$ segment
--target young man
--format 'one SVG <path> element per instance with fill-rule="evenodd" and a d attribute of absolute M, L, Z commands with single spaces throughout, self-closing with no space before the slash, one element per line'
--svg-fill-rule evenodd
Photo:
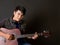
<path fill-rule="evenodd" d="M 12 17 L 9 18 L 4 20 L 0 23 L 0 29 L 3 28 L 11 29 L 18 28 L 22 34 L 24 32 L 24 30 L 23 32 L 24 28 L 22 28 L 22 26 L 24 22 L 24 20 L 23 19 L 26 12 L 26 9 L 22 6 L 18 6 L 14 9 Z M 6 45 L 5 42 L 6 44 L 4 37 L 1 37 L 0 35 L 0 45 Z M 23 39 L 20 39 L 23 41 L 18 42 L 22 44 L 18 44 L 20 45 L 32 45 L 28 43 L 27 42 L 25 43 L 22 42 L 24 42 Z M 32 39 L 36 39 L 38 36 L 36 33 L 34 36 L 30 37 Z"/>

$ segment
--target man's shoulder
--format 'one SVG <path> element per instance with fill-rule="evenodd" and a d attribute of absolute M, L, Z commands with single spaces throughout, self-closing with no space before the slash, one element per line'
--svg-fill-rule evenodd
<path fill-rule="evenodd" d="M 3 22 L 8 20 L 8 18 L 5 18 L 0 21 L 1 22 Z"/>
<path fill-rule="evenodd" d="M 0 20 L 0 24 L 1 23 L 5 24 L 10 23 L 10 18 L 5 18 L 4 20 L 3 18 L 1 22 Z"/>

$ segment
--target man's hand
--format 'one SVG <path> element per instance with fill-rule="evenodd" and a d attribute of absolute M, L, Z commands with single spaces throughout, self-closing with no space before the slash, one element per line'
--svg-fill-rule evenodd
<path fill-rule="evenodd" d="M 36 31 L 33 37 L 32 35 L 32 39 L 37 39 L 38 37 L 38 35 Z"/>
<path fill-rule="evenodd" d="M 8 40 L 14 40 L 15 38 L 16 37 L 12 34 L 11 34 Z"/>
<path fill-rule="evenodd" d="M 35 34 L 31 37 L 27 37 L 30 39 L 37 39 L 38 37 L 38 35 L 36 31 Z"/>

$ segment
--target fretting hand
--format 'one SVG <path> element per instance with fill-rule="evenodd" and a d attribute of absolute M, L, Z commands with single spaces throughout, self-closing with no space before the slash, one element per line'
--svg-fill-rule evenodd
<path fill-rule="evenodd" d="M 38 37 L 38 35 L 36 31 L 33 37 L 32 35 L 32 39 L 37 39 Z"/>
<path fill-rule="evenodd" d="M 37 39 L 38 37 L 38 35 L 36 31 L 35 34 L 31 37 L 27 37 L 30 39 Z"/>

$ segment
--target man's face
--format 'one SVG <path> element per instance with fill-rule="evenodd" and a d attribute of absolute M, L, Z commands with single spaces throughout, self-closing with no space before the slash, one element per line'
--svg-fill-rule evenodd
<path fill-rule="evenodd" d="M 15 11 L 14 12 L 14 18 L 16 21 L 20 21 L 23 17 L 23 13 L 19 10 Z"/>

